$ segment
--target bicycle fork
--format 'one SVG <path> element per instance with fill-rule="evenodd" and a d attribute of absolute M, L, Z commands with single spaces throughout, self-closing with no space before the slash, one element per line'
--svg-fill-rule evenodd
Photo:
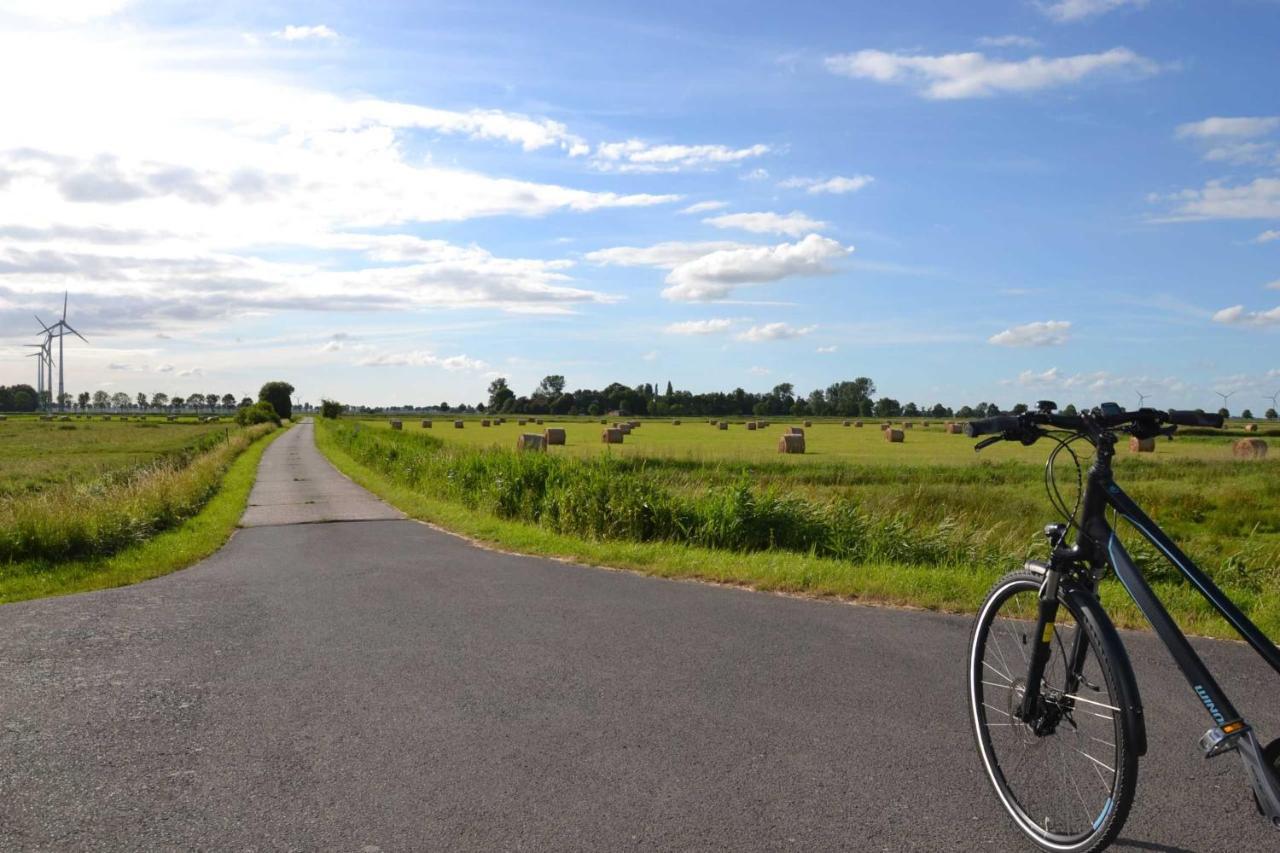
<path fill-rule="evenodd" d="M 1059 607 L 1058 592 L 1060 573 L 1051 566 L 1047 570 L 1039 592 L 1036 625 L 1032 635 L 1033 642 L 1024 694 L 1014 716 L 1029 725 L 1039 734 L 1044 734 L 1043 727 L 1053 725 L 1057 720 L 1048 720 L 1042 705 L 1042 684 L 1044 671 L 1051 654 L 1057 612 Z M 1071 675 L 1074 679 L 1074 666 Z M 1068 690 L 1074 689 L 1068 684 Z"/>

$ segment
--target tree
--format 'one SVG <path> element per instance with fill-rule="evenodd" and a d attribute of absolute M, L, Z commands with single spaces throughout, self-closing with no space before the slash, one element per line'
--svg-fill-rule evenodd
<path fill-rule="evenodd" d="M 669 401 L 674 394 L 673 386 L 669 379 L 666 386 L 665 398 Z"/>
<path fill-rule="evenodd" d="M 1241 418 L 1248 420 L 1250 420 L 1254 417 L 1251 410 L 1246 408 L 1241 413 Z"/>
<path fill-rule="evenodd" d="M 92 401 L 95 408 L 102 409 L 106 408 L 110 399 L 110 395 L 106 392 L 102 390 L 98 390 L 92 396 Z"/>
<path fill-rule="evenodd" d="M 497 377 L 491 381 L 488 387 L 488 398 L 489 408 L 493 410 L 498 410 L 504 407 L 504 405 L 515 398 L 515 394 L 510 388 L 505 377 Z"/>
<path fill-rule="evenodd" d="M 322 398 L 321 405 L 321 414 L 323 418 L 332 419 L 336 419 L 341 413 L 343 407 L 342 404 L 336 401 Z"/>
<path fill-rule="evenodd" d="M 204 402 L 211 411 L 217 406 L 220 398 L 218 394 L 214 393 L 208 393 L 204 395 Z"/>
<path fill-rule="evenodd" d="M 124 409 L 129 405 L 130 397 L 126 394 L 122 392 L 117 392 L 111 396 L 111 405 L 116 409 Z"/>
<path fill-rule="evenodd" d="M 1229 418 L 1230 416 L 1229 410 L 1224 407 L 1218 410 L 1218 414 L 1225 419 Z"/>
<path fill-rule="evenodd" d="M 87 408 L 90 401 L 91 397 L 89 392 L 81 392 L 78 396 L 78 404 L 80 409 L 83 410 Z"/>
<path fill-rule="evenodd" d="M 151 407 L 156 408 L 164 408 L 169 403 L 169 399 L 168 395 L 162 392 L 158 392 L 153 395 L 151 401 Z"/>
<path fill-rule="evenodd" d="M 894 417 L 901 415 L 901 407 L 898 401 L 892 398 L 883 397 L 875 401 L 873 412 L 876 417 Z"/>
<path fill-rule="evenodd" d="M 543 378 L 535 392 L 535 395 L 549 399 L 555 398 L 563 393 L 565 385 L 565 378 L 561 375 L 549 375 Z"/>
<path fill-rule="evenodd" d="M 908 402 L 903 410 L 903 415 L 906 417 L 919 417 L 921 413 L 917 405 L 913 402 Z"/>
<path fill-rule="evenodd" d="M 1074 404 L 1068 404 L 1063 411 L 1062 414 L 1068 416 L 1074 416 L 1078 413 L 1076 408 Z"/>
<path fill-rule="evenodd" d="M 239 407 L 251 406 L 253 403 L 252 399 L 246 396 L 239 401 Z"/>
<path fill-rule="evenodd" d="M 143 392 L 138 392 L 136 396 L 136 401 L 138 408 L 143 409 L 147 408 L 148 404 L 148 400 L 147 395 Z"/>
<path fill-rule="evenodd" d="M 291 394 L 295 391 L 294 386 L 284 381 L 272 381 L 264 384 L 261 388 L 259 394 L 259 400 L 270 403 L 277 414 L 284 420 L 292 417 L 292 407 Z"/>
<path fill-rule="evenodd" d="M 1274 420 L 1280 417 L 1277 412 L 1275 408 L 1268 408 L 1265 413 L 1265 418 L 1269 420 Z"/>
<path fill-rule="evenodd" d="M 1023 414 L 1027 412 L 1028 408 L 1027 404 L 1023 403 L 1018 403 L 1013 407 L 1012 412 L 1014 414 Z"/>
<path fill-rule="evenodd" d="M 221 404 L 224 409 L 230 409 L 236 406 L 236 397 L 232 394 L 228 393 L 221 396 Z"/>

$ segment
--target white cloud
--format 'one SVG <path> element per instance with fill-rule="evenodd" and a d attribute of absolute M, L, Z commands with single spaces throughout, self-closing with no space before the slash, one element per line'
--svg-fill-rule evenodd
<path fill-rule="evenodd" d="M 644 361 L 651 362 L 656 361 L 660 355 L 659 351 L 654 350 L 645 353 L 641 356 Z"/>
<path fill-rule="evenodd" d="M 177 376 L 181 377 L 202 376 L 203 374 L 203 369 L 196 367 L 198 368 L 189 368 L 177 371 Z"/>
<path fill-rule="evenodd" d="M 319 25 L 288 25 L 283 29 L 270 34 L 275 38 L 286 41 L 321 40 L 336 40 L 339 34 L 324 24 Z"/>
<path fill-rule="evenodd" d="M 821 346 L 816 349 L 816 352 L 822 354 L 829 354 L 837 352 L 837 346 L 832 345 L 830 346 Z"/>
<path fill-rule="evenodd" d="M 1212 316 L 1215 322 L 1231 325 L 1266 326 L 1280 325 L 1280 306 L 1266 311 L 1251 312 L 1245 310 L 1244 305 L 1235 305 L 1218 311 Z"/>
<path fill-rule="evenodd" d="M 1280 219 L 1280 178 L 1258 178 L 1247 184 L 1227 185 L 1220 181 L 1210 181 L 1202 189 L 1187 189 L 1167 197 L 1175 203 L 1169 219 L 1178 220 L 1237 219 Z M 1260 235 L 1259 242 L 1265 242 L 1265 235 Z"/>
<path fill-rule="evenodd" d="M 1253 242 L 1261 244 L 1280 240 L 1280 230 L 1276 230 L 1267 230 L 1254 237 Z"/>
<path fill-rule="evenodd" d="M 1140 8 L 1147 5 L 1148 0 L 1056 0 L 1050 3 L 1043 3 L 1039 6 L 1045 14 L 1057 22 L 1066 23 L 1079 21 L 1127 7 Z"/>
<path fill-rule="evenodd" d="M 717 251 L 676 266 L 666 277 L 667 288 L 661 293 L 665 298 L 676 301 L 708 301 L 727 298 L 739 286 L 767 283 L 790 277 L 820 275 L 830 272 L 829 261 L 848 255 L 853 251 L 828 238 L 811 234 L 795 243 Z"/>
<path fill-rule="evenodd" d="M 669 269 L 716 251 L 744 248 L 749 248 L 748 244 L 725 241 L 669 241 L 646 247 L 613 247 L 589 252 L 584 257 L 587 261 L 603 265 L 625 266 L 629 267 L 640 266 L 664 268 Z"/>
<path fill-rule="evenodd" d="M 799 178 L 791 178 L 780 182 L 778 186 L 784 188 L 805 188 L 809 194 L 843 194 L 857 191 L 865 187 L 874 181 L 873 177 L 866 175 L 857 175 L 850 177 L 837 176 L 827 179 Z"/>
<path fill-rule="evenodd" d="M 668 325 L 665 329 L 668 334 L 687 335 L 706 335 L 717 334 L 728 330 L 733 324 L 732 319 L 722 318 L 712 318 L 714 319 L 674 322 Z"/>
<path fill-rule="evenodd" d="M 714 200 L 710 200 L 692 204 L 678 211 L 681 214 L 697 214 L 722 209 L 728 206 L 728 202 Z"/>
<path fill-rule="evenodd" d="M 1210 117 L 1197 122 L 1185 123 L 1177 127 L 1176 134 L 1179 138 L 1216 139 L 1225 137 L 1234 138 L 1254 138 L 1267 135 L 1280 127 L 1280 117 Z"/>
<path fill-rule="evenodd" d="M 1012 327 L 990 337 L 987 342 L 995 345 L 1015 347 L 1033 347 L 1062 345 L 1068 341 L 1071 325 L 1070 321 L 1056 321 L 1035 322 Z"/>
<path fill-rule="evenodd" d="M 755 343 L 770 341 L 785 340 L 801 337 L 809 334 L 816 329 L 816 326 L 797 327 L 783 322 L 775 322 L 752 327 L 736 336 L 738 340 Z"/>
<path fill-rule="evenodd" d="M 772 212 L 758 212 L 727 214 L 704 219 L 703 222 L 722 229 L 738 229 L 761 234 L 780 234 L 792 237 L 799 237 L 804 234 L 826 228 L 826 223 L 811 218 L 797 211 L 786 214 L 780 214 Z"/>
<path fill-rule="evenodd" d="M 718 144 L 685 145 L 681 144 L 651 144 L 633 138 L 624 142 L 598 144 L 591 160 L 592 165 L 603 171 L 626 172 L 673 172 L 693 170 L 705 170 L 761 156 L 772 150 L 768 145 L 756 144 L 743 148 L 735 148 Z"/>
<path fill-rule="evenodd" d="M 382 353 L 362 358 L 355 362 L 356 366 L 377 367 L 435 367 L 450 371 L 483 371 L 489 367 L 485 362 L 462 354 L 444 357 L 439 357 L 426 350 L 414 350 L 401 353 Z"/>
<path fill-rule="evenodd" d="M 1032 57 L 1017 61 L 992 59 L 979 52 L 958 53 L 934 56 L 896 53 L 868 50 L 828 57 L 824 62 L 831 73 L 885 83 L 899 83 L 915 86 L 924 97 L 935 99 L 954 99 L 984 97 L 1005 93 L 1024 93 L 1070 84 L 1105 72 L 1154 73 L 1157 69 L 1156 64 L 1126 48 L 1114 48 L 1105 52 L 1054 58 Z"/>
<path fill-rule="evenodd" d="M 1009 34 L 1010 35 L 980 37 L 977 42 L 980 46 L 993 47 L 1010 47 L 1035 48 L 1041 44 L 1037 39 L 1023 35 Z"/>
<path fill-rule="evenodd" d="M 753 366 L 748 369 L 749 373 L 756 376 L 766 376 L 772 373 L 770 369 L 760 366 Z"/>

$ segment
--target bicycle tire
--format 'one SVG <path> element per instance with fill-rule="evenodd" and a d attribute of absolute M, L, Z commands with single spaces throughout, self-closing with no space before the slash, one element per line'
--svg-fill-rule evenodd
<path fill-rule="evenodd" d="M 1138 756 L 1143 736 L 1121 710 L 1130 700 L 1129 687 L 1133 682 L 1127 657 L 1114 632 L 1105 630 L 1106 618 L 1092 593 L 1062 585 L 1059 591 L 1059 604 L 1072 617 L 1076 631 L 1083 631 L 1088 648 L 1085 657 L 1092 656 L 1106 686 L 1113 734 L 1115 764 L 1109 798 L 1094 821 L 1081 831 L 1067 834 L 1050 830 L 1048 817 L 1041 828 L 1035 815 L 1029 813 L 1018 793 L 1013 790 L 992 741 L 992 725 L 1008 726 L 1030 744 L 1038 743 L 1032 737 L 1043 739 L 1023 723 L 1012 720 L 993 723 L 988 719 L 989 712 L 1003 713 L 988 703 L 987 688 L 1002 686 L 985 681 L 988 636 L 1003 604 L 1017 595 L 1038 595 L 1044 576 L 1027 568 L 1007 574 L 992 586 L 975 620 L 969 644 L 968 695 L 974 735 L 984 769 L 999 801 L 1021 832 L 1040 848 L 1055 853 L 1092 853 L 1108 846 L 1122 828 L 1128 816 L 1136 790 Z M 1011 683 L 1007 689 L 1011 695 L 1017 688 Z"/>

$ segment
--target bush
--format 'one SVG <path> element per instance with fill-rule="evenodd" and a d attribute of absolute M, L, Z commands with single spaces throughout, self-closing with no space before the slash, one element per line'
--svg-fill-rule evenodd
<path fill-rule="evenodd" d="M 322 399 L 321 404 L 321 413 L 322 417 L 330 419 L 336 419 L 341 414 L 343 407 L 339 402 L 327 399 Z"/>
<path fill-rule="evenodd" d="M 244 406 L 238 409 L 235 417 L 236 423 L 242 426 L 250 426 L 269 422 L 281 426 L 281 418 L 271 403 L 264 400 L 250 406 Z"/>

